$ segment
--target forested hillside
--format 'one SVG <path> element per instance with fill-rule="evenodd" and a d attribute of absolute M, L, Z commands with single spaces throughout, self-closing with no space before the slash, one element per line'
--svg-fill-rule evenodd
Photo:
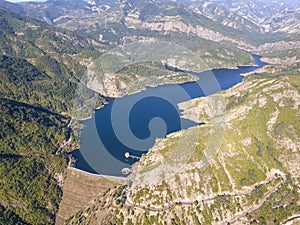
<path fill-rule="evenodd" d="M 299 183 L 300 135 L 299 113 L 300 105 L 299 55 L 300 51 L 299 4 L 293 4 L 291 0 L 285 2 L 256 0 L 231 1 L 185 0 L 53 0 L 16 4 L 0 0 L 0 225 L 27 224 L 54 224 L 59 220 L 72 224 L 162 224 L 217 224 L 240 222 L 259 224 L 278 224 L 300 213 Z M 184 116 L 203 125 L 170 134 L 166 137 L 158 140 L 148 153 L 143 155 L 133 167 L 129 185 L 123 187 L 117 182 L 103 182 L 87 174 L 80 176 L 80 171 L 66 173 L 71 151 L 79 148 L 77 128 L 84 126 L 78 121 L 90 118 L 95 109 L 103 106 L 106 97 L 121 97 L 153 86 L 186 82 L 198 79 L 191 74 L 169 69 L 166 61 L 168 50 L 176 50 L 179 45 L 177 58 L 183 61 L 189 61 L 182 53 L 188 50 L 188 54 L 197 56 L 200 60 L 192 63 L 204 65 L 201 71 L 217 68 L 235 68 L 241 65 L 253 65 L 252 53 L 260 55 L 268 65 L 252 73 L 240 84 L 222 93 L 227 111 L 224 136 L 214 139 L 223 141 L 219 153 L 209 165 L 206 156 L 207 140 L 218 120 L 208 120 L 203 123 L 202 118 L 208 119 L 214 111 L 204 97 L 180 104 Z M 169 180 L 162 180 L 152 185 L 136 185 L 135 172 L 140 172 L 147 180 L 158 165 L 172 155 L 181 137 L 187 135 L 180 153 L 184 155 L 190 148 L 195 147 L 192 156 L 183 169 Z M 191 131 L 198 135 L 194 141 L 188 139 Z M 145 43 L 159 43 L 145 49 Z M 155 57 L 161 50 L 166 58 Z M 200 163 L 207 165 L 203 170 L 196 166 Z M 137 44 L 130 53 L 130 43 Z M 78 193 L 71 188 L 78 183 Z M 126 62 L 119 68 L 120 58 Z M 68 174 L 69 184 L 63 186 Z M 62 198 L 65 205 L 59 208 Z M 69 201 L 75 195 L 80 196 Z"/>
<path fill-rule="evenodd" d="M 102 47 L 97 43 L 74 34 L 69 31 L 54 28 L 42 22 L 27 18 L 8 11 L 0 10 L 0 72 L 1 76 L 0 85 L 0 172 L 0 224 L 53 224 L 62 194 L 61 187 L 64 171 L 67 165 L 67 161 L 64 155 L 65 150 L 60 148 L 72 136 L 69 124 L 71 119 L 70 115 L 73 105 L 72 99 L 77 88 L 81 77 L 85 73 L 86 67 L 82 62 L 98 56 Z M 99 104 L 101 100 L 100 96 L 82 86 L 83 91 L 92 97 L 98 96 Z"/>
<path fill-rule="evenodd" d="M 0 85 L 1 95 L 5 98 L 37 105 L 59 113 L 64 112 L 69 112 L 72 106 L 72 101 L 74 92 L 81 77 L 86 71 L 84 62 L 96 57 L 100 54 L 97 48 L 101 49 L 102 47 L 94 41 L 85 39 L 68 31 L 52 27 L 44 23 L 7 11 L 1 10 L 0 18 L 1 20 L 0 28 L 1 62 L 0 68 L 3 79 Z"/>

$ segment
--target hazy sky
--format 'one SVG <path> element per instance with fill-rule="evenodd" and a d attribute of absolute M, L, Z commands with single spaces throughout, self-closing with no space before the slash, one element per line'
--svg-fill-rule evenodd
<path fill-rule="evenodd" d="M 43 2 L 47 0 L 5 0 L 7 1 L 16 3 L 19 2 L 26 2 L 30 1 Z"/>

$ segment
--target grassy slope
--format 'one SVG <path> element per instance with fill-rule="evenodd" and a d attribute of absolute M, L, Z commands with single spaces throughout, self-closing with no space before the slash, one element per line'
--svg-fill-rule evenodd
<path fill-rule="evenodd" d="M 3 189 L 1 204 L 6 208 L 1 207 L 1 218 L 8 220 L 6 224 L 15 223 L 8 219 L 9 215 L 20 221 L 24 220 L 33 224 L 38 224 L 42 221 L 49 221 L 44 223 L 54 223 L 54 214 L 57 210 L 58 199 L 52 196 L 60 196 L 60 190 L 56 182 L 53 178 L 54 174 L 64 167 L 65 163 L 62 159 L 51 154 L 61 141 L 67 137 L 66 119 L 60 117 L 56 118 L 55 113 L 68 112 L 71 106 L 72 95 L 68 95 L 74 92 L 76 83 L 86 68 L 80 64 L 82 59 L 97 57 L 90 42 L 67 31 L 53 28 L 31 19 L 21 17 L 12 13 L 1 11 L 1 74 L 5 78 L 0 85 L 4 112 L 1 122 L 12 131 L 12 136 L 6 136 L 0 144 L 3 148 L 1 162 L 4 173 L 1 184 Z M 250 185 L 265 177 L 255 176 L 256 172 L 252 170 L 255 163 L 246 167 L 247 173 L 238 173 L 231 171 L 236 182 L 239 186 Z M 265 145 L 263 141 L 255 136 L 258 144 L 251 146 L 260 149 L 262 144 L 261 158 L 256 164 L 264 160 L 268 161 L 268 166 L 277 165 L 277 152 L 269 149 L 269 143 Z M 224 170 L 209 171 L 208 174 L 213 173 L 217 175 L 216 180 L 221 181 L 221 189 L 231 189 L 228 180 L 224 179 Z M 18 185 L 27 184 L 28 180 L 37 182 L 36 186 L 24 190 Z M 32 137 L 38 137 L 46 141 L 31 146 L 30 141 Z M 218 192 L 216 182 L 213 178 L 210 184 L 213 192 Z M 48 187 L 48 192 L 40 191 L 40 195 L 34 197 L 32 193 L 39 192 L 43 187 Z M 211 219 L 211 210 L 207 209 L 205 216 L 206 220 Z M 235 133 L 228 133 L 228 140 L 235 140 Z M 222 51 L 212 55 L 213 58 L 223 57 Z M 24 106 L 18 102 L 33 104 L 38 107 Z M 202 156 L 203 147 L 199 146 L 198 157 Z M 150 219 L 146 217 L 136 217 L 139 221 Z M 297 81 L 296 77 L 292 84 L 297 88 Z M 285 130 L 279 122 L 279 130 Z M 178 216 L 172 212 L 173 217 L 177 220 Z M 23 178 L 27 181 L 21 180 L 25 173 L 29 175 Z M 26 120 L 15 120 L 15 118 L 25 118 Z M 32 118 L 42 118 L 37 122 Z M 14 185 L 16 189 L 6 189 Z M 114 213 L 122 216 L 116 209 Z M 287 116 L 295 112 L 286 112 Z M 56 140 L 49 144 L 49 139 Z M 192 186 L 188 192 L 194 191 Z M 10 137 L 15 137 L 13 143 Z M 240 176 L 248 173 L 247 177 Z M 87 91 L 87 95 L 94 96 Z M 15 176 L 17 179 L 8 179 Z M 258 152 L 253 152 L 254 157 Z M 35 129 L 27 129 L 31 126 Z M 23 137 L 29 138 L 23 141 Z M 239 157 L 243 160 L 243 154 Z M 246 179 L 241 183 L 241 179 Z M 16 91 L 19 88 L 21 92 Z M 216 46 L 212 43 L 212 47 Z"/>
<path fill-rule="evenodd" d="M 241 218 L 256 223 L 276 224 L 300 212 L 299 199 L 299 173 L 297 161 L 299 157 L 299 142 L 300 128 L 298 111 L 300 91 L 299 87 L 300 81 L 298 76 L 291 76 L 278 77 L 248 77 L 244 83 L 225 92 L 227 109 L 227 122 L 226 131 L 222 141 L 222 147 L 213 164 L 205 170 L 193 168 L 192 163 L 202 158 L 210 132 L 210 126 L 195 128 L 199 135 L 199 144 L 196 148 L 192 159 L 182 172 L 170 179 L 154 186 L 140 187 L 134 187 L 127 195 L 134 205 L 140 207 L 160 207 L 164 204 L 168 204 L 180 201 L 191 201 L 192 204 L 176 204 L 168 210 L 155 212 L 133 208 L 112 208 L 105 203 L 104 199 L 109 198 L 113 203 L 116 199 L 112 193 L 98 199 L 99 203 L 94 203 L 84 210 L 85 214 L 79 213 L 72 217 L 70 224 L 79 220 L 91 224 L 100 219 L 103 224 L 122 223 L 124 217 L 127 224 L 160 224 L 166 220 L 170 223 L 189 224 L 225 222 L 261 204 L 263 206 Z M 162 139 L 136 166 L 140 165 L 151 170 L 151 165 L 157 164 L 153 159 L 168 158 L 174 150 L 178 138 L 172 135 L 166 139 Z M 201 99 L 193 100 L 188 105 L 190 111 L 205 103 Z M 215 196 L 214 200 L 202 202 L 194 200 L 201 195 L 201 199 L 209 198 L 208 196 Z M 281 174 L 266 182 L 271 176 L 273 169 L 277 169 Z M 226 193 L 242 193 L 251 190 L 249 194 L 239 194 L 235 197 L 226 195 Z M 287 143 L 295 143 L 296 149 Z M 146 175 L 149 170 L 142 170 Z M 183 136 L 186 131 L 181 131 Z M 266 198 L 265 202 L 261 201 Z"/>

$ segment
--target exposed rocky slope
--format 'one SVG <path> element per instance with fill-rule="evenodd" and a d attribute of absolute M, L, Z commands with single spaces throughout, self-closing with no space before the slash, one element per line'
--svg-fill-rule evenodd
<path fill-rule="evenodd" d="M 81 213 L 76 214 L 68 223 L 72 224 L 79 220 L 87 224 L 93 224 L 97 221 L 103 224 L 119 223 L 128 224 L 162 224 L 163 222 L 181 224 L 211 224 L 263 222 L 269 224 L 282 222 L 299 212 L 300 203 L 299 194 L 299 172 L 300 146 L 299 131 L 300 82 L 298 76 L 284 76 L 276 78 L 270 77 L 249 77 L 241 84 L 215 97 L 194 99 L 181 105 L 185 117 L 200 122 L 206 121 L 206 125 L 185 130 L 170 135 L 165 139 L 158 140 L 154 146 L 133 168 L 132 183 L 129 187 L 129 191 L 110 192 L 99 198 Z M 226 114 L 223 122 L 215 113 L 215 98 L 219 101 L 223 98 Z M 215 155 L 211 147 L 219 147 L 214 144 L 221 137 L 220 149 Z M 190 153 L 188 160 L 184 159 L 186 164 L 180 164 L 180 159 Z M 169 166 L 174 164 L 178 166 L 177 170 Z M 108 204 L 116 204 L 114 209 Z M 168 172 L 174 173 L 170 177 Z M 221 128 L 225 132 L 219 132 Z"/>
<path fill-rule="evenodd" d="M 18 10 L 28 15 L 68 29 L 76 30 L 80 33 L 84 34 L 108 43 L 114 43 L 123 39 L 132 38 L 132 36 L 152 36 L 160 33 L 157 31 L 172 32 L 180 32 L 218 42 L 223 41 L 231 42 L 241 47 L 249 49 L 249 44 L 254 45 L 261 43 L 260 35 L 270 40 L 282 37 L 282 34 L 295 33 L 299 32 L 298 22 L 299 18 L 299 13 L 296 6 L 290 9 L 286 7 L 285 11 L 281 11 L 283 6 L 279 3 L 274 3 L 271 7 L 269 3 L 255 2 L 255 4 L 250 1 L 241 3 L 237 1 L 230 5 L 216 2 L 204 1 L 183 2 L 165 1 L 152 1 L 148 0 L 138 1 L 118 1 L 114 2 L 106 1 L 90 1 L 86 2 L 81 0 L 73 1 L 64 0 L 58 1 L 50 0 L 43 3 L 27 3 Z M 15 9 L 4 2 L 1 4 L 3 8 Z M 279 16 L 282 18 L 276 20 Z M 267 33 L 273 33 L 269 36 Z"/>
<path fill-rule="evenodd" d="M 299 21 L 299 13 L 300 3 L 293 1 L 283 1 L 271 0 L 267 1 L 259 0 L 226 1 L 199 1 L 180 1 L 182 2 L 191 8 L 205 15 L 214 20 L 218 20 L 224 25 L 234 27 L 243 27 L 243 29 L 248 29 L 257 32 L 257 29 L 264 33 L 275 33 L 279 32 L 291 34 L 300 32 Z"/>
<path fill-rule="evenodd" d="M 1 189 L 0 216 L 8 221 L 39 223 L 46 221 L 53 224 L 61 194 L 60 183 L 66 162 L 62 153 L 52 154 L 69 136 L 68 119 L 56 114 L 70 114 L 74 90 L 77 89 L 75 107 L 72 117 L 87 118 L 89 113 L 82 115 L 81 111 L 87 112 L 84 102 L 92 102 L 92 107 L 99 105 L 99 96 L 82 85 L 76 86 L 88 66 L 93 66 L 102 52 L 114 48 L 116 44 L 122 44 L 134 41 L 172 41 L 189 49 L 204 61 L 206 68 L 229 67 L 252 63 L 249 54 L 241 49 L 251 50 L 262 55 L 269 65 L 249 77 L 243 84 L 212 98 L 221 101 L 221 113 L 226 105 L 227 115 L 217 114 L 215 102 L 208 99 L 197 99 L 181 105 L 185 116 L 207 124 L 171 134 L 164 139 L 160 139 L 133 169 L 132 180 L 128 191 L 124 186 L 112 187 L 97 197 L 97 192 L 102 190 L 95 188 L 91 196 L 86 196 L 85 189 L 80 192 L 84 196 L 71 200 L 72 194 L 67 183 L 60 210 L 64 211 L 60 221 L 77 211 L 74 201 L 83 201 L 78 208 L 86 204 L 85 208 L 69 218 L 66 223 L 99 224 L 159 224 L 166 220 L 168 224 L 182 224 L 258 223 L 277 224 L 297 217 L 299 210 L 299 80 L 299 12 L 297 3 L 273 1 L 231 1 L 230 5 L 220 2 L 198 1 L 180 1 L 184 6 L 173 1 L 121 1 L 97 0 L 88 2 L 79 0 L 50 0 L 45 3 L 10 4 L 1 0 L 0 7 L 12 9 L 20 13 L 32 16 L 53 25 L 75 31 L 91 38 L 86 38 L 69 31 L 52 27 L 44 23 L 1 10 L 1 74 L 4 78 L 1 83 L 1 97 L 6 98 L 1 100 L 4 110 L 0 122 L 7 119 L 1 141 L 13 138 L 12 144 L 0 144 L 10 150 L 1 152 L 1 170 L 5 171 L 0 183 L 8 184 Z M 164 83 L 183 82 L 195 78 L 185 74 L 165 71 L 164 64 L 149 65 L 133 64 L 106 76 L 97 78 L 98 83 L 93 80 L 81 80 L 82 83 L 103 94 L 115 97 L 136 92 L 145 87 Z M 38 136 L 55 147 L 48 147 L 40 142 L 36 143 Z M 22 132 L 6 135 L 16 127 Z M 16 152 L 12 152 L 16 144 L 21 145 Z M 33 180 L 36 184 L 24 189 Z M 62 129 L 57 130 L 58 124 L 62 124 Z M 30 146 L 34 152 L 26 152 Z M 68 202 L 75 206 L 68 208 Z M 137 73 L 138 68 L 145 73 Z M 34 120 L 36 116 L 43 119 Z"/>

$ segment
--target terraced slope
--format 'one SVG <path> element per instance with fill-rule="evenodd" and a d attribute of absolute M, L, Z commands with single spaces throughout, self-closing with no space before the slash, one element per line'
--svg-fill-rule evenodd
<path fill-rule="evenodd" d="M 98 196 L 104 193 L 110 189 L 122 184 L 123 181 L 121 180 L 114 179 L 102 177 L 96 175 L 86 174 L 75 170 L 71 168 L 68 168 L 66 174 L 66 179 L 62 190 L 63 192 L 63 196 L 62 200 L 60 204 L 59 210 L 56 216 L 56 224 L 64 224 L 64 221 L 83 207 L 93 200 Z"/>

